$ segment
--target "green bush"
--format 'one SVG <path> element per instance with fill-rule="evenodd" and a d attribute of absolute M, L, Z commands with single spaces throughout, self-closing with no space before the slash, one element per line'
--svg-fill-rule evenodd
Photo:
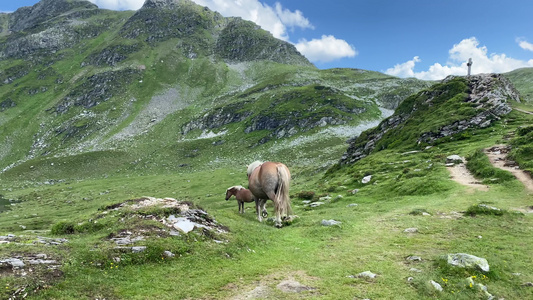
<path fill-rule="evenodd" d="M 473 205 L 468 208 L 465 213 L 466 214 L 471 216 L 482 215 L 492 215 L 501 216 L 507 213 L 507 211 L 502 209 L 497 208 L 486 204 L 476 204 L 478 205 Z"/>
<path fill-rule="evenodd" d="M 517 129 L 517 134 L 520 136 L 524 136 L 531 132 L 533 132 L 533 126 L 528 126 L 526 127 L 522 127 Z"/>
<path fill-rule="evenodd" d="M 312 200 L 314 198 L 315 194 L 315 192 L 313 191 L 301 191 L 296 194 L 296 195 L 298 198 L 306 200 Z"/>
<path fill-rule="evenodd" d="M 60 221 L 52 226 L 51 231 L 51 233 L 55 235 L 68 234 L 74 234 L 75 232 L 75 225 L 73 222 L 65 221 Z"/>
<path fill-rule="evenodd" d="M 424 213 L 428 213 L 426 209 L 415 209 L 410 212 L 408 213 L 411 215 L 423 215 Z"/>

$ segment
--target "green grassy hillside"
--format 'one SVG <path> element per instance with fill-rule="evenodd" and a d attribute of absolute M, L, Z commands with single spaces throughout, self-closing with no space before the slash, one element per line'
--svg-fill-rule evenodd
<path fill-rule="evenodd" d="M 510 155 L 522 169 L 531 172 L 533 119 L 528 105 L 506 97 L 501 106 L 487 97 L 471 97 L 476 78 L 451 78 L 439 83 L 391 77 L 377 72 L 354 69 L 317 70 L 289 44 L 276 40 L 250 22 L 221 16 L 189 1 L 149 0 L 137 13 L 100 10 L 87 1 L 45 0 L 33 7 L 0 16 L 0 299 L 489 299 L 528 299 L 533 297 L 532 220 L 532 193 L 508 172 L 492 167 L 482 149 L 501 144 L 511 145 Z M 295 219 L 278 230 L 270 219 L 259 224 L 252 204 L 247 203 L 245 214 L 238 213 L 236 200 L 223 201 L 227 187 L 247 184 L 246 167 L 255 160 L 282 161 L 292 173 L 290 192 Z M 463 186 L 452 179 L 445 158 L 454 154 L 469 158 L 468 167 L 484 189 Z M 490 271 L 447 265 L 447 254 L 466 253 L 487 259 Z M 353 145 L 363 145 L 377 135 L 376 146 L 355 162 L 339 163 Z M 529 72 L 518 71 L 506 74 L 525 98 Z M 187 233 L 173 227 L 172 222 L 185 216 L 202 225 Z M 167 198 L 165 207 L 139 207 L 148 197 Z M 475 93 L 501 95 L 502 86 L 486 85 Z M 358 276 L 366 270 L 378 275 L 372 278 Z M 385 132 L 383 124 L 401 125 Z M 431 281 L 441 284 L 442 291 L 435 290 Z M 266 209 L 272 217 L 273 206 L 270 200 Z M 332 226 L 322 225 L 329 220 L 340 222 Z M 498 74 L 486 77 L 499 83 Z M 34 42 L 44 36 L 47 43 Z"/>
<path fill-rule="evenodd" d="M 508 73 L 503 74 L 511 80 L 516 88 L 521 92 L 522 100 L 530 105 L 533 100 L 533 83 L 531 77 L 533 72 L 533 68 L 521 68 L 523 69 L 518 69 Z"/>

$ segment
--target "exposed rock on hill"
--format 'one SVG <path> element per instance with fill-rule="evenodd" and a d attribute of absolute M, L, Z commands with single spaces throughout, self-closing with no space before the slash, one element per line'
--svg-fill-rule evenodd
<path fill-rule="evenodd" d="M 20 8 L 11 15 L 9 25 L 9 30 L 15 32 L 23 31 L 29 29 L 60 15 L 67 12 L 75 10 L 92 9 L 97 9 L 98 7 L 94 4 L 88 1 L 82 0 L 74 0 L 70 1 L 66 0 L 43 0 L 32 6 L 28 6 Z"/>
<path fill-rule="evenodd" d="M 378 127 L 365 132 L 358 137 L 349 141 L 350 146 L 341 159 L 340 164 L 351 164 L 367 156 L 372 152 L 403 145 L 407 147 L 423 147 L 437 143 L 442 139 L 465 138 L 469 135 L 466 131 L 477 128 L 486 128 L 503 115 L 507 114 L 512 110 L 507 101 L 519 101 L 519 94 L 511 83 L 504 76 L 495 74 L 482 74 L 465 78 L 451 76 L 444 79 L 441 83 L 408 98 L 399 106 L 394 115 L 382 121 Z"/>

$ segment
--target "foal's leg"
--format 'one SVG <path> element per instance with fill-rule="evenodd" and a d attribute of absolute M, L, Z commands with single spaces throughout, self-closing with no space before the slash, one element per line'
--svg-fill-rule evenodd
<path fill-rule="evenodd" d="M 239 213 L 242 213 L 240 214 L 244 213 L 244 202 L 239 200 L 238 202 L 239 208 Z"/>

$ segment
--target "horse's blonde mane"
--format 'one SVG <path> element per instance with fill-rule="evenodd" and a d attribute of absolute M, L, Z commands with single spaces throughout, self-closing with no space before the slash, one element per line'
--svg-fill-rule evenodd
<path fill-rule="evenodd" d="M 249 165 L 247 169 L 247 173 L 248 177 L 250 176 L 254 169 L 263 164 L 263 162 L 259 161 L 255 161 Z"/>
<path fill-rule="evenodd" d="M 244 189 L 244 187 L 240 185 L 236 185 L 238 186 L 233 186 L 228 188 L 227 191 L 234 188 L 238 190 Z"/>

